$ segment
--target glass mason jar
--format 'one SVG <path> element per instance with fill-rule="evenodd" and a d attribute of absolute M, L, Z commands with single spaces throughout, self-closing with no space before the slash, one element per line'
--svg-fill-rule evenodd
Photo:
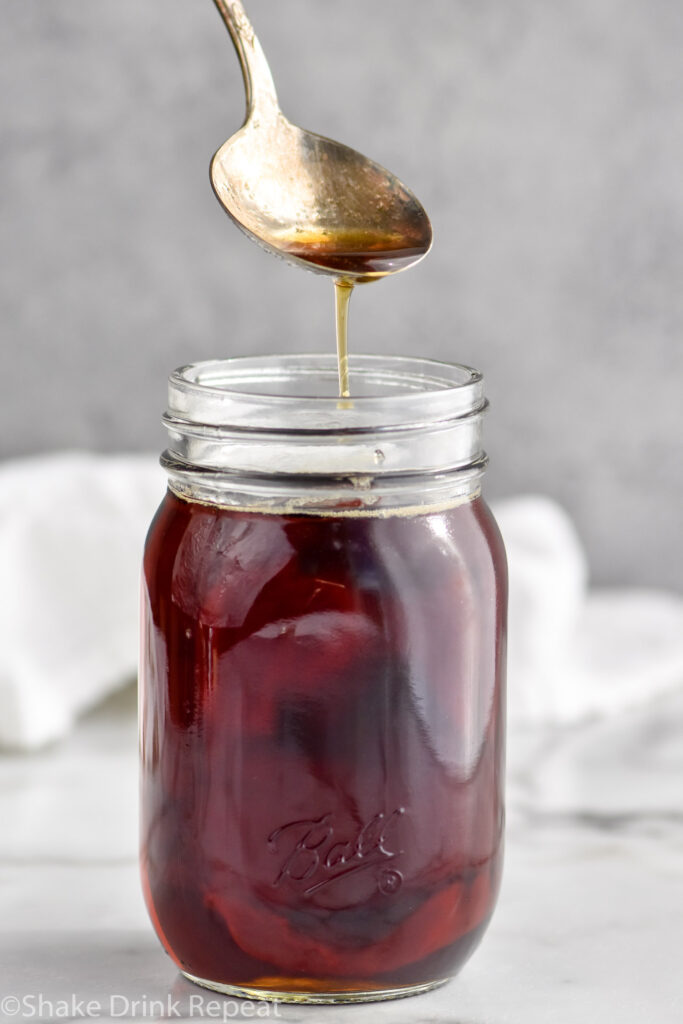
<path fill-rule="evenodd" d="M 477 945 L 491 917 L 499 886 L 502 858 L 506 565 L 501 538 L 479 488 L 486 461 L 480 442 L 485 401 L 481 375 L 467 368 L 412 358 L 357 357 L 352 363 L 352 401 L 336 398 L 336 361 L 324 355 L 232 359 L 185 367 L 172 374 L 166 425 L 172 439 L 163 459 L 170 486 L 150 529 L 144 558 L 141 714 L 143 886 L 151 918 L 165 948 L 188 979 L 215 990 L 255 998 L 324 1002 L 379 1000 L 424 991 L 452 978 Z"/>

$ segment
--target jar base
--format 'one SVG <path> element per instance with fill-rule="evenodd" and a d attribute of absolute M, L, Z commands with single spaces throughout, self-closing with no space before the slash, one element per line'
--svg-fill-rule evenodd
<path fill-rule="evenodd" d="M 393 1000 L 422 994 L 444 985 L 452 979 L 446 978 L 422 984 L 389 989 L 336 991 L 338 992 L 280 990 L 256 987 L 240 986 L 218 983 L 196 977 L 182 970 L 183 976 L 192 983 L 221 994 L 242 999 L 299 1004 L 340 1004 L 363 1003 Z"/>

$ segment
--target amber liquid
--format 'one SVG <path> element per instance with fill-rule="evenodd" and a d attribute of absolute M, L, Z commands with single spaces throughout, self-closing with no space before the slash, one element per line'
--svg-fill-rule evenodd
<path fill-rule="evenodd" d="M 335 282 L 336 327 L 339 388 L 340 399 L 350 399 L 348 348 L 348 311 L 354 283 L 366 283 L 400 271 L 420 258 L 425 252 L 424 242 L 405 233 L 389 234 L 375 230 L 336 232 L 325 235 L 301 232 L 292 240 L 281 240 L 281 247 L 291 255 L 314 265 L 322 266 L 340 274 Z"/>
<path fill-rule="evenodd" d="M 388 234 L 379 230 L 338 232 L 325 235 L 300 232 L 290 240 L 281 240 L 282 248 L 291 255 L 310 263 L 327 268 L 343 277 L 349 275 L 368 280 L 380 278 L 404 269 L 425 254 L 425 246 L 423 240 L 408 233 Z"/>
<path fill-rule="evenodd" d="M 432 984 L 453 975 L 478 943 L 494 906 L 501 872 L 503 807 L 502 757 L 505 576 L 503 545 L 482 499 L 428 514 L 381 517 L 256 514 L 187 502 L 168 494 L 151 528 L 145 554 L 143 609 L 145 638 L 142 674 L 142 860 L 145 895 L 157 932 L 176 963 L 190 976 L 251 992 L 366 993 Z"/>
<path fill-rule="evenodd" d="M 349 281 L 342 279 L 335 281 L 336 332 L 339 387 L 340 398 L 345 399 L 350 398 L 350 386 L 348 344 L 348 319 L 349 307 L 354 285 Z"/>

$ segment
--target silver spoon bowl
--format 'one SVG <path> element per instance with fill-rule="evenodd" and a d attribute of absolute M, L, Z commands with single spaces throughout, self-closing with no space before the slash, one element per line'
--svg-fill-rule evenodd
<path fill-rule="evenodd" d="M 247 115 L 243 127 L 217 150 L 211 164 L 211 182 L 219 201 L 238 226 L 265 249 L 307 269 L 355 282 L 377 278 L 406 269 L 423 258 L 432 246 L 431 223 L 418 199 L 389 171 L 347 146 L 297 127 L 282 114 L 266 57 L 240 0 L 214 0 L 234 42 L 243 72 L 247 98 Z"/>

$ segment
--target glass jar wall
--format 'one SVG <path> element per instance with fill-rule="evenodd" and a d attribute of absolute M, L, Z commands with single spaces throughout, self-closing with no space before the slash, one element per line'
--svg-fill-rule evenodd
<path fill-rule="evenodd" d="M 172 376 L 167 417 L 169 490 L 150 529 L 144 558 L 141 699 L 143 885 L 150 915 L 166 949 L 187 977 L 213 989 L 250 997 L 332 1002 L 379 999 L 423 991 L 452 977 L 477 945 L 490 919 L 499 886 L 502 856 L 506 571 L 502 540 L 481 494 L 483 382 L 473 370 L 422 360 L 361 357 L 352 364 L 353 400 L 341 402 L 334 395 L 336 364 L 322 356 L 232 360 L 186 367 Z"/>

